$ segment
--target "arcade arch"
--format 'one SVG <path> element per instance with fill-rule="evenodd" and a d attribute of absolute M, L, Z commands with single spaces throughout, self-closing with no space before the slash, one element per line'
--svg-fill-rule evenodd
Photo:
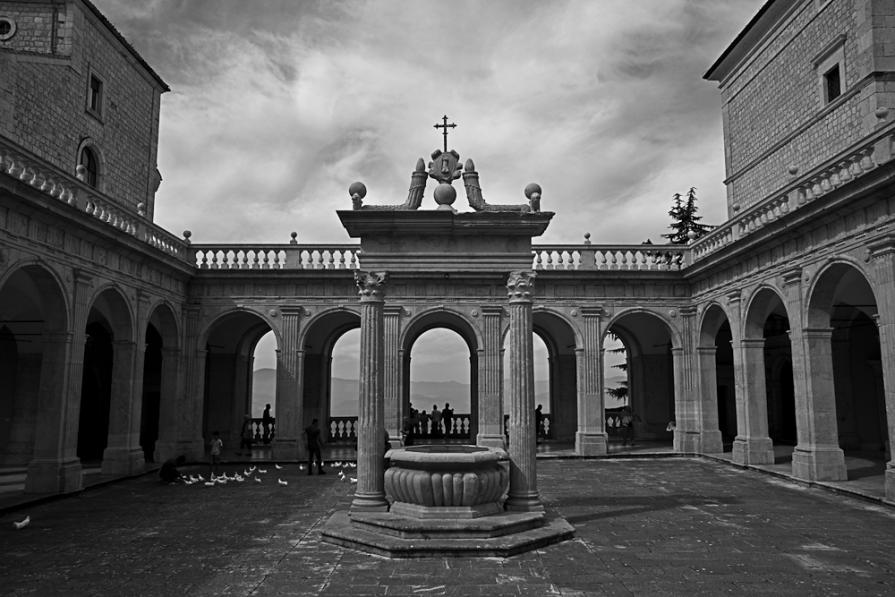
<path fill-rule="evenodd" d="M 732 330 L 727 314 L 719 304 L 711 304 L 704 311 L 701 323 L 697 350 L 700 379 L 700 410 L 702 437 L 702 452 L 718 452 L 731 449 L 737 430 L 736 398 Z"/>
<path fill-rule="evenodd" d="M 256 345 L 265 334 L 272 330 L 271 325 L 258 313 L 242 310 L 224 314 L 211 323 L 205 335 L 206 358 L 205 363 L 205 381 L 203 433 L 207 443 L 214 431 L 218 431 L 226 449 L 237 448 L 240 444 L 240 436 L 246 416 L 251 416 L 252 379 L 254 366 L 253 357 Z"/>
<path fill-rule="evenodd" d="M 141 418 L 140 423 L 140 444 L 147 462 L 162 461 L 176 455 L 177 430 L 178 424 L 176 396 L 176 384 L 181 353 L 179 339 L 180 335 L 176 317 L 173 310 L 169 305 L 162 303 L 153 309 L 146 325 L 143 371 Z"/>
<path fill-rule="evenodd" d="M 833 399 L 836 416 L 829 421 L 834 428 L 827 431 L 837 438 L 839 447 L 852 457 L 847 461 L 849 478 L 881 468 L 891 455 L 882 372 L 881 349 L 877 319 L 877 302 L 873 290 L 862 272 L 853 265 L 843 262 L 831 264 L 817 276 L 808 300 L 808 344 L 810 365 L 815 379 L 832 375 L 832 384 L 815 384 L 812 394 L 817 409 Z M 868 468 L 868 460 L 875 463 Z"/>
<path fill-rule="evenodd" d="M 578 427 L 577 366 L 577 349 L 580 343 L 572 326 L 559 314 L 543 309 L 535 309 L 532 314 L 533 330 L 536 338 L 540 338 L 547 352 L 547 381 L 549 397 L 547 411 L 550 415 L 548 431 L 550 439 L 559 443 L 573 444 Z"/>
<path fill-rule="evenodd" d="M 660 315 L 644 310 L 621 313 L 610 321 L 603 335 L 614 334 L 625 346 L 628 358 L 629 404 L 634 414 L 634 437 L 644 440 L 671 443 L 673 437 L 668 428 L 668 422 L 676 420 L 675 389 L 675 378 L 677 374 L 672 349 L 681 345 L 673 329 Z"/>
<path fill-rule="evenodd" d="M 414 342 L 411 349 L 409 375 L 409 398 L 408 407 L 415 438 L 429 437 L 441 441 L 459 437 L 468 438 L 472 399 L 470 393 L 471 364 L 468 345 L 459 334 L 449 329 L 434 327 L 420 334 Z M 450 408 L 453 415 L 449 422 L 443 419 L 444 408 Z M 414 408 L 417 416 L 414 420 Z M 437 415 L 433 416 L 434 411 L 438 411 Z M 421 415 L 424 410 L 427 416 Z"/>
<path fill-rule="evenodd" d="M 58 431 L 49 434 L 53 421 L 62 418 L 62 397 L 65 389 L 58 380 L 63 380 L 64 354 L 67 336 L 68 309 L 61 286 L 51 271 L 38 264 L 28 264 L 11 271 L 0 282 L 0 405 L 0 466 L 24 466 L 45 447 L 50 454 L 58 453 L 51 444 L 58 442 Z M 50 426 L 45 434 L 38 429 L 42 422 Z"/>
<path fill-rule="evenodd" d="M 744 367 L 743 425 L 738 427 L 738 435 L 750 445 L 747 463 L 762 464 L 790 461 L 797 442 L 796 410 L 790 334 L 790 319 L 785 305 L 777 290 L 768 286 L 762 286 L 755 291 L 747 305 L 742 343 Z"/>

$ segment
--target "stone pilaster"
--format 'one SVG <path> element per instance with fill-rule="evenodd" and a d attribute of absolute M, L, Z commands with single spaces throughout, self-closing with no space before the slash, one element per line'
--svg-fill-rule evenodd
<path fill-rule="evenodd" d="M 483 343 L 478 360 L 478 433 L 476 439 L 477 445 L 499 448 L 505 448 L 505 437 L 503 431 L 503 406 L 501 389 L 503 376 L 502 347 L 502 317 L 505 309 L 500 306 L 482 306 Z"/>
<path fill-rule="evenodd" d="M 700 413 L 700 453 L 719 453 L 723 451 L 723 444 L 718 422 L 717 387 L 716 346 L 696 348 L 698 365 Z"/>
<path fill-rule="evenodd" d="M 683 332 L 681 336 L 682 346 L 672 348 L 674 379 L 675 428 L 673 442 L 675 451 L 693 453 L 702 451 L 702 411 L 696 379 L 697 364 L 693 352 L 696 309 L 689 306 L 679 309 L 683 324 Z"/>
<path fill-rule="evenodd" d="M 741 371 L 737 378 L 738 383 L 737 392 L 737 418 L 738 433 L 733 445 L 733 461 L 742 464 L 772 464 L 774 460 L 773 444 L 768 434 L 767 401 L 766 396 L 764 354 L 765 338 L 741 339 L 735 348 L 735 367 L 740 367 Z M 739 365 L 736 358 L 739 353 Z"/>
<path fill-rule="evenodd" d="M 142 390 L 142 377 L 145 348 L 143 343 L 138 344 L 131 340 L 115 340 L 113 344 L 113 363 L 109 420 L 108 442 L 103 454 L 102 469 L 103 474 L 124 475 L 133 475 L 143 471 L 145 464 L 144 454 L 139 443 L 139 437 L 142 397 L 135 397 L 134 386 L 138 384 Z"/>
<path fill-rule="evenodd" d="M 801 406 L 797 401 L 797 410 L 800 414 L 800 419 L 797 423 L 797 432 L 801 423 L 807 430 L 807 439 L 803 441 L 802 432 L 799 432 L 799 441 L 793 453 L 793 474 L 798 478 L 808 480 L 847 480 L 844 454 L 838 443 L 837 417 L 835 393 L 833 382 L 832 329 L 828 328 L 818 329 L 806 328 L 801 330 L 801 348 L 804 352 L 806 366 L 807 398 Z"/>
<path fill-rule="evenodd" d="M 384 362 L 385 355 L 384 340 L 384 294 L 385 272 L 370 272 L 356 271 L 355 278 L 360 295 L 361 321 L 359 400 L 357 463 L 358 481 L 354 498 L 351 505 L 351 511 L 387 511 L 388 507 L 384 489 Z"/>
<path fill-rule="evenodd" d="M 65 404 L 67 386 L 68 364 L 72 348 L 72 334 L 68 332 L 44 333 L 40 383 L 38 399 L 33 458 L 28 465 L 25 487 L 26 493 L 60 493 L 81 490 L 81 464 L 75 453 L 67 449 L 68 442 L 60 430 L 64 428 Z"/>
<path fill-rule="evenodd" d="M 277 351 L 277 371 L 275 417 L 275 436 L 273 444 L 274 455 L 278 459 L 299 459 L 302 430 L 301 422 L 303 421 L 302 380 L 300 376 L 299 356 L 299 338 L 301 318 L 304 313 L 303 307 L 284 307 L 280 309 L 281 331 L 280 338 L 282 345 Z"/>
<path fill-rule="evenodd" d="M 587 456 L 603 455 L 607 453 L 608 438 L 605 429 L 603 363 L 604 352 L 602 348 L 602 308 L 580 308 L 580 313 L 583 324 L 583 347 L 576 349 L 578 411 L 577 409 L 578 427 L 575 438 L 575 450 L 578 455 Z"/>
<path fill-rule="evenodd" d="M 400 344 L 401 328 L 401 317 L 404 313 L 403 307 L 397 306 L 386 306 L 384 310 L 384 328 L 385 332 L 384 343 L 384 416 L 385 428 L 388 433 L 392 447 L 398 447 L 401 443 L 402 422 L 405 415 L 410 414 L 404 411 L 408 407 L 403 404 L 402 371 L 402 353 Z"/>
<path fill-rule="evenodd" d="M 173 458 L 181 454 L 177 439 L 178 424 L 180 417 L 179 406 L 176 399 L 180 392 L 180 386 L 182 382 L 181 367 L 182 351 L 178 348 L 166 348 L 162 347 L 161 378 L 159 412 L 159 433 L 154 456 L 156 462 L 163 462 L 169 458 Z"/>
<path fill-rule="evenodd" d="M 508 342 L 510 375 L 509 380 L 509 441 L 510 481 L 506 509 L 512 511 L 544 511 L 537 490 L 535 411 L 533 363 L 533 335 L 532 300 L 535 275 L 533 271 L 521 270 L 510 273 L 507 285 L 509 302 L 509 329 Z"/>
<path fill-rule="evenodd" d="M 203 459 L 205 454 L 205 441 L 203 437 L 203 420 L 207 348 L 198 344 L 200 313 L 198 306 L 189 305 L 184 311 L 186 321 L 184 335 L 185 368 L 183 386 L 183 396 L 179 403 L 180 415 L 178 419 L 177 441 L 179 446 L 178 453 L 182 453 L 194 460 Z"/>

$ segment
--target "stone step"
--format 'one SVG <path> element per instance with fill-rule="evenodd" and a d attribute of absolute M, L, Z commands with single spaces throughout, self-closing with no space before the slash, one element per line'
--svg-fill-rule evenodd
<path fill-rule="evenodd" d="M 375 532 L 408 539 L 451 538 L 492 538 L 521 532 L 543 526 L 547 520 L 543 512 L 517 513 L 503 513 L 471 519 L 431 519 L 413 518 L 390 513 L 359 512 L 348 515 L 355 527 Z"/>
<path fill-rule="evenodd" d="M 322 530 L 322 539 L 329 543 L 393 558 L 462 557 L 507 557 L 570 539 L 574 536 L 574 528 L 562 518 L 546 518 L 541 526 L 515 533 L 490 538 L 460 537 L 443 537 L 405 538 L 373 531 L 373 527 L 354 524 L 346 511 L 339 511 L 332 515 Z"/>

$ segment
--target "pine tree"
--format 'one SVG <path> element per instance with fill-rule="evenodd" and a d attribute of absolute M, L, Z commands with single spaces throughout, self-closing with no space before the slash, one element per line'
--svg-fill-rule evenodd
<path fill-rule="evenodd" d="M 669 226 L 673 232 L 661 235 L 673 244 L 687 244 L 690 240 L 690 234 L 692 230 L 694 240 L 702 236 L 712 229 L 712 226 L 700 224 L 701 216 L 695 215 L 698 210 L 696 203 L 696 187 L 691 187 L 688 192 L 685 201 L 680 193 L 676 193 L 673 197 L 674 202 L 672 207 L 668 212 L 673 221 Z"/>

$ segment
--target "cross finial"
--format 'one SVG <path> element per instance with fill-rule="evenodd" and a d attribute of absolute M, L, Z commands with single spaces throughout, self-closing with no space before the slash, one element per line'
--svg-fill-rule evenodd
<path fill-rule="evenodd" d="M 438 129 L 440 128 L 444 129 L 442 134 L 444 138 L 444 152 L 447 153 L 448 149 L 447 140 L 448 132 L 448 128 L 454 128 L 458 126 L 454 123 L 448 124 L 448 118 L 445 114 L 442 119 L 444 124 L 435 124 L 434 128 Z"/>

